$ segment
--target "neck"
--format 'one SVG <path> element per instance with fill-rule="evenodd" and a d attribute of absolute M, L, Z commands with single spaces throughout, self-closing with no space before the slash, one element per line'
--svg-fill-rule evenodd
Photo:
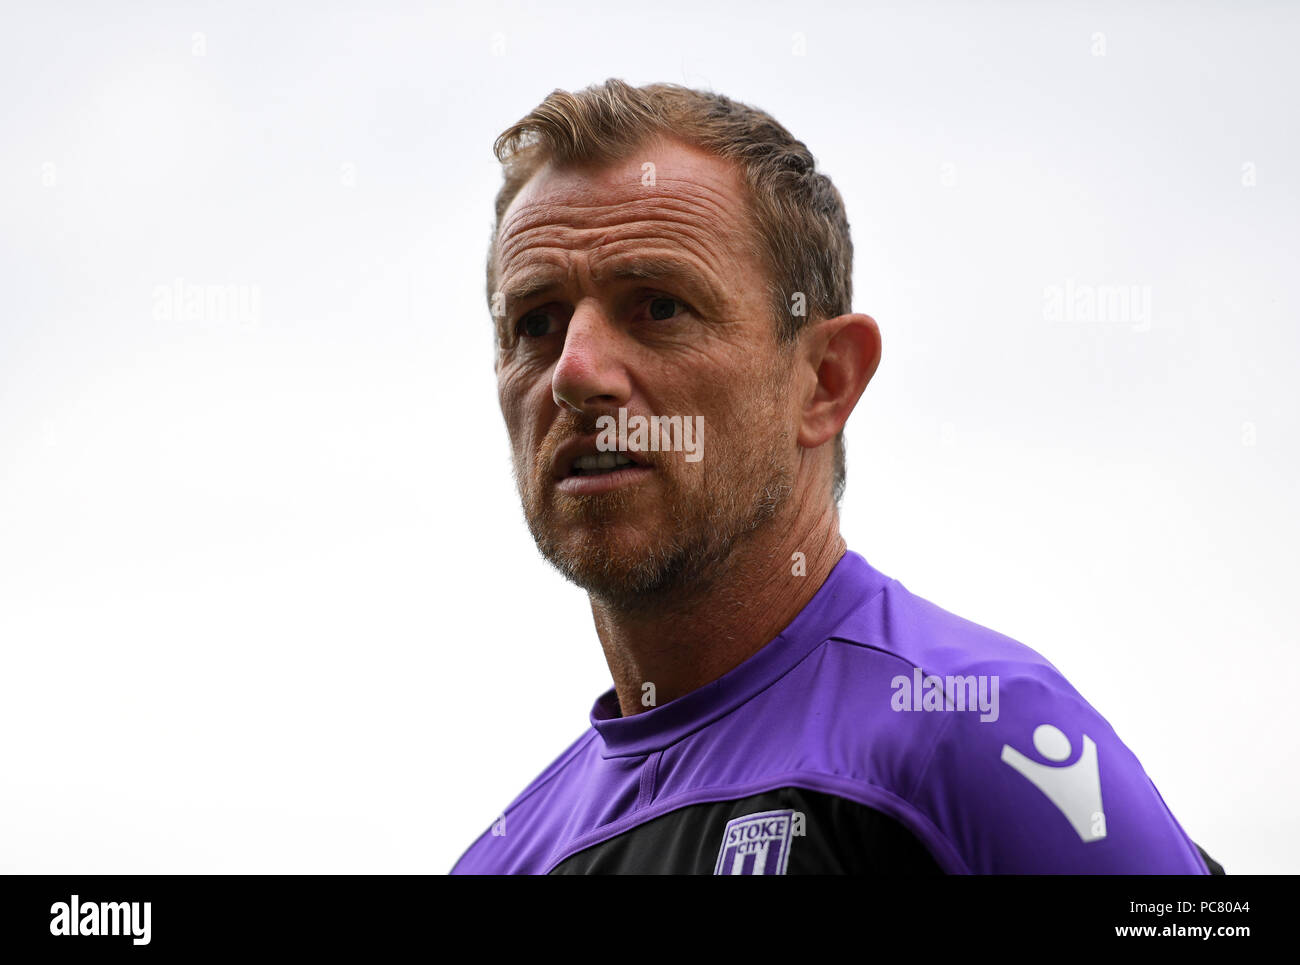
<path fill-rule="evenodd" d="M 626 611 L 592 599 L 593 618 L 614 682 L 622 716 L 629 717 L 693 691 L 737 667 L 780 633 L 811 600 L 846 550 L 834 505 L 806 509 L 795 505 L 789 517 L 780 513 L 738 547 L 708 585 L 655 601 L 657 606 Z M 653 684 L 654 704 L 649 703 L 646 684 Z M 802 567 L 797 563 L 795 553 L 803 554 Z"/>

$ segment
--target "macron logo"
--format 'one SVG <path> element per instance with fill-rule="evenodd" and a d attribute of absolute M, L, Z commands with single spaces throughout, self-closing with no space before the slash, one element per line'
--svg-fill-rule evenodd
<path fill-rule="evenodd" d="M 1034 748 L 1042 758 L 1057 763 L 1048 765 L 1033 760 L 1009 745 L 1002 746 L 1001 760 L 1027 779 L 1052 802 L 1069 822 L 1084 843 L 1100 840 L 1107 836 L 1102 802 L 1096 742 L 1082 734 L 1083 749 L 1078 761 L 1069 766 L 1060 766 L 1072 753 L 1071 741 L 1060 729 L 1050 724 L 1043 724 L 1035 728 L 1032 737 Z"/>
<path fill-rule="evenodd" d="M 132 936 L 134 945 L 147 945 L 150 941 L 151 902 L 99 902 L 79 903 L 79 895 L 73 894 L 69 903 L 57 902 L 51 906 L 50 933 L 57 936 Z"/>

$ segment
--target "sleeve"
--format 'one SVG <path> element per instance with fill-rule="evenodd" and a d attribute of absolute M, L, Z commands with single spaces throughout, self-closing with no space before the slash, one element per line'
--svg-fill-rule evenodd
<path fill-rule="evenodd" d="M 994 675 L 988 687 L 997 697 L 986 710 L 947 709 L 949 719 L 941 730 L 910 797 L 951 842 L 973 874 L 1209 874 L 1198 848 L 1182 829 L 1137 759 L 1106 722 L 1063 678 L 1034 674 Z"/>

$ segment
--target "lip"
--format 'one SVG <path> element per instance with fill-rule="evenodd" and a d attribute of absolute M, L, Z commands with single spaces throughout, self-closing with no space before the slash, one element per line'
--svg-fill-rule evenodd
<path fill-rule="evenodd" d="M 586 494 L 604 492 L 640 481 L 653 471 L 643 453 L 619 450 L 621 454 L 632 461 L 633 465 L 597 475 L 576 476 L 569 473 L 575 459 L 581 456 L 602 454 L 596 444 L 597 434 L 570 438 L 557 449 L 552 462 L 552 473 L 559 491 L 574 494 Z"/>
<path fill-rule="evenodd" d="M 575 459 L 585 455 L 599 455 L 602 451 L 596 446 L 597 433 L 570 438 L 558 448 L 553 458 L 551 467 L 554 478 L 559 481 L 571 478 L 588 478 L 586 477 L 571 477 L 570 470 Z M 617 450 L 610 450 L 619 452 L 637 467 L 645 468 L 649 466 L 649 461 L 642 452 Z"/>
<path fill-rule="evenodd" d="M 641 482 L 654 471 L 647 466 L 633 465 L 597 475 L 583 476 L 568 476 L 556 482 L 556 487 L 559 491 L 572 495 L 588 495 L 602 493 Z"/>

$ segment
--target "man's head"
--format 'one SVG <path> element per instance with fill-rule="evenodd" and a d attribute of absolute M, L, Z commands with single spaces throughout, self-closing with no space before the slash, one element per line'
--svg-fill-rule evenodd
<path fill-rule="evenodd" d="M 781 516 L 791 496 L 837 504 L 845 481 L 841 427 L 878 363 L 879 342 L 873 321 L 850 312 L 852 248 L 841 198 L 804 146 L 766 114 L 724 98 L 669 84 L 635 89 L 613 80 L 576 94 L 558 91 L 498 138 L 495 152 L 506 168 L 488 262 L 488 297 L 496 324 L 499 391 L 527 521 L 545 556 L 593 594 L 625 606 L 702 579 L 766 522 Z M 594 453 L 598 418 L 621 410 L 632 416 L 677 416 L 705 425 L 704 458 L 692 463 L 680 452 L 629 452 L 636 465 L 601 478 L 574 473 L 574 456 Z"/>

